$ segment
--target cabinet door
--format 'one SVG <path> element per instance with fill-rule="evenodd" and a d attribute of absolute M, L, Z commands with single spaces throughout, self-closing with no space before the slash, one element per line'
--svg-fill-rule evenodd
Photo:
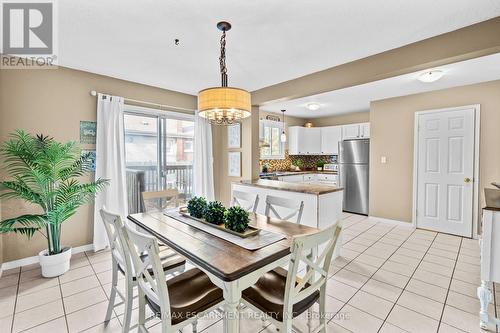
<path fill-rule="evenodd" d="M 331 126 L 327 127 L 321 127 L 321 153 L 325 155 L 329 155 L 338 154 L 338 143 L 342 138 L 342 126 Z"/>
<path fill-rule="evenodd" d="M 343 125 L 342 128 L 342 138 L 343 140 L 348 139 L 359 138 L 360 136 L 360 124 L 350 124 L 348 125 Z"/>
<path fill-rule="evenodd" d="M 289 182 L 298 183 L 303 182 L 303 176 L 301 175 L 289 175 L 287 176 L 283 176 L 282 178 L 284 182 Z"/>
<path fill-rule="evenodd" d="M 308 128 L 302 127 L 301 130 L 302 135 L 299 135 L 298 142 L 299 152 L 300 154 L 311 155 L 321 154 L 321 128 Z"/>
<path fill-rule="evenodd" d="M 301 127 L 298 126 L 288 127 L 288 151 L 289 155 L 298 155 L 299 153 L 299 149 L 298 144 L 299 140 L 298 140 Z"/>
<path fill-rule="evenodd" d="M 363 123 L 359 125 L 361 126 L 360 130 L 360 136 L 363 138 L 369 138 L 370 136 L 370 123 Z"/>
<path fill-rule="evenodd" d="M 304 178 L 304 182 L 312 182 L 317 181 L 317 175 L 315 174 L 305 174 L 303 178 Z"/>

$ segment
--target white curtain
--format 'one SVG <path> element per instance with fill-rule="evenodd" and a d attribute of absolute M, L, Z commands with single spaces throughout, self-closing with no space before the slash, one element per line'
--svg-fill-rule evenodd
<path fill-rule="evenodd" d="M 107 236 L 104 227 L 99 211 L 103 207 L 112 212 L 121 215 L 125 222 L 128 211 L 127 207 L 125 157 L 124 126 L 123 120 L 124 114 L 124 99 L 121 97 L 98 94 L 97 101 L 96 166 L 95 178 L 109 179 L 109 185 L 97 195 L 95 202 L 94 213 L 94 228 L 93 243 L 94 251 L 98 251 L 108 246 Z"/>
<path fill-rule="evenodd" d="M 199 117 L 197 110 L 195 113 L 195 128 L 194 151 L 194 171 L 193 180 L 194 182 L 193 187 L 194 195 L 204 197 L 208 200 L 215 200 L 214 191 L 213 168 L 212 139 L 212 131 L 210 123 L 205 118 Z"/>

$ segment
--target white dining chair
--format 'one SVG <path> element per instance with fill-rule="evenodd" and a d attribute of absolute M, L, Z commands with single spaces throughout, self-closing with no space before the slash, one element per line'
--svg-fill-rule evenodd
<path fill-rule="evenodd" d="M 109 243 L 112 259 L 112 281 L 109 302 L 105 318 L 105 322 L 109 322 L 111 318 L 113 310 L 116 306 L 124 305 L 124 316 L 122 328 L 122 332 L 129 332 L 131 319 L 133 296 L 133 289 L 137 284 L 133 267 L 123 232 L 124 223 L 119 215 L 111 213 L 103 208 L 100 212 L 105 228 Z M 172 274 L 184 271 L 186 260 L 168 247 L 162 254 L 162 267 L 167 274 Z M 118 288 L 118 273 L 124 274 L 125 280 L 125 295 Z M 120 298 L 121 302 L 115 304 L 116 296 Z M 142 258 L 146 255 L 142 253 Z"/>
<path fill-rule="evenodd" d="M 265 215 L 269 217 L 274 217 L 281 220 L 292 221 L 296 222 L 297 224 L 301 223 L 302 214 L 304 205 L 303 201 L 299 201 L 268 195 L 266 197 L 266 202 Z M 292 219 L 295 217 L 295 220 Z"/>
<path fill-rule="evenodd" d="M 179 191 L 176 189 L 166 189 L 168 190 L 154 191 L 142 192 L 141 195 L 143 207 L 145 212 L 162 212 L 169 208 L 178 207 Z"/>
<path fill-rule="evenodd" d="M 222 290 L 213 284 L 204 272 L 196 268 L 191 269 L 167 280 L 161 264 L 158 243 L 155 237 L 140 233 L 125 225 L 127 243 L 132 263 L 136 274 L 139 292 L 139 309 L 138 332 L 149 332 L 145 324 L 150 318 L 146 319 L 146 303 L 155 315 L 161 319 L 161 333 L 168 333 L 177 332 L 189 324 L 193 324 L 193 333 L 196 333 L 196 323 L 198 318 L 203 316 L 222 305 L 224 300 Z M 147 253 L 146 258 L 141 257 L 141 253 Z"/>
<path fill-rule="evenodd" d="M 233 192 L 232 190 L 232 195 L 231 206 L 239 206 L 243 209 L 249 212 L 255 213 L 257 209 L 259 200 L 259 198 L 258 194 L 253 194 L 245 192 L 234 190 Z"/>
<path fill-rule="evenodd" d="M 311 307 L 319 300 L 319 313 L 320 325 L 313 330 L 309 327 L 313 332 L 326 332 L 327 316 L 325 307 L 326 297 L 326 285 L 334 249 L 341 231 L 340 222 L 316 233 L 298 236 L 294 238 L 291 247 L 291 259 L 287 270 L 279 267 L 265 274 L 252 286 L 243 291 L 242 296 L 244 304 L 254 310 L 263 314 L 263 318 L 269 320 L 282 332 L 292 332 L 292 328 L 296 331 L 301 331 L 293 326 L 293 319 L 307 310 L 311 319 Z M 306 264 L 305 275 L 301 278 L 297 276 L 300 263 Z M 326 245 L 319 256 L 315 255 L 319 245 Z"/>

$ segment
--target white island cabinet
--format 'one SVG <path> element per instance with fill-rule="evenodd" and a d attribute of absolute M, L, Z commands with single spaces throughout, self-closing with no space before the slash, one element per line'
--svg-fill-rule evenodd
<path fill-rule="evenodd" d="M 295 183 L 283 181 L 266 180 L 262 180 L 236 182 L 232 184 L 232 191 L 236 190 L 259 195 L 258 206 L 256 212 L 265 216 L 266 200 L 266 196 L 268 195 L 300 201 L 304 202 L 302 217 L 300 223 L 312 227 L 323 229 L 334 224 L 338 221 L 341 221 L 343 196 L 341 187 L 327 185 L 317 184 Z M 335 256 L 340 254 L 339 250 L 342 242 L 340 237 L 335 252 Z M 278 213 L 285 213 L 282 215 L 287 215 L 285 210 L 281 212 L 277 209 Z M 297 222 L 293 219 L 292 222 Z"/>
<path fill-rule="evenodd" d="M 490 317 L 488 313 L 489 304 L 493 301 L 492 282 L 500 283 L 500 208 L 493 208 L 487 207 L 483 209 L 482 228 L 482 234 L 480 240 L 481 257 L 480 262 L 481 267 L 480 272 L 481 285 L 477 290 L 477 294 L 480 300 L 480 327 L 485 330 L 491 325 L 500 325 L 500 319 Z"/>

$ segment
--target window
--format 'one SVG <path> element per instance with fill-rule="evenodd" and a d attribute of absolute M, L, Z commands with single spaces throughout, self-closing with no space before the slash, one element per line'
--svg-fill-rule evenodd
<path fill-rule="evenodd" d="M 178 201 L 182 203 L 192 197 L 193 167 L 194 116 L 168 111 L 161 111 L 135 106 L 126 105 L 124 117 L 125 151 L 127 182 L 129 190 L 128 196 L 130 212 L 137 212 L 138 206 L 137 193 L 133 193 L 132 183 L 137 179 L 141 179 L 143 188 L 146 192 L 174 188 L 179 191 Z"/>
<path fill-rule="evenodd" d="M 280 140 L 281 133 L 283 132 L 283 123 L 274 121 L 265 120 L 261 120 L 259 128 L 260 136 L 260 140 L 269 145 L 269 147 L 262 147 L 260 155 L 261 155 L 261 159 L 285 159 L 284 152 L 285 152 L 284 145 Z"/>

